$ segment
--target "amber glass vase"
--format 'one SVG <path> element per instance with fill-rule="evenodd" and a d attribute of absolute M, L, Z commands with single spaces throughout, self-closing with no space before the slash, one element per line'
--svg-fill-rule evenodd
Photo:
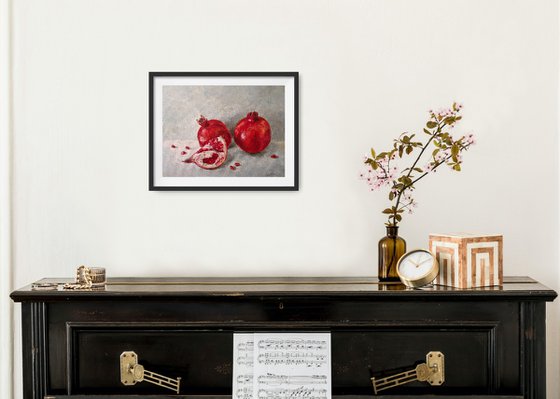
<path fill-rule="evenodd" d="M 405 254 L 406 250 L 406 243 L 404 239 L 398 236 L 398 226 L 387 226 L 386 236 L 379 241 L 378 248 L 378 275 L 379 281 L 387 282 L 388 281 L 400 281 L 397 272 L 397 263 L 401 256 Z"/>

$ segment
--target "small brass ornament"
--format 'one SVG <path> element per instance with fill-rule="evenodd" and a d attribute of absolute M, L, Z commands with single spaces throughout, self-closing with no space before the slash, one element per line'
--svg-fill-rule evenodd
<path fill-rule="evenodd" d="M 76 273 L 76 278 L 74 283 L 70 283 L 64 284 L 63 288 L 67 290 L 87 290 L 104 289 L 106 284 L 106 275 L 105 268 L 95 267 L 89 267 L 82 265 L 77 268 Z"/>
<path fill-rule="evenodd" d="M 377 395 L 379 391 L 381 391 L 415 381 L 419 381 L 426 382 L 433 386 L 438 386 L 443 384 L 445 380 L 444 367 L 444 353 L 437 351 L 431 351 L 426 356 L 426 362 L 419 364 L 413 369 L 386 377 L 377 379 L 374 376 L 371 380 L 373 386 L 374 394 Z"/>
<path fill-rule="evenodd" d="M 134 385 L 139 382 L 143 381 L 169 389 L 179 394 L 181 378 L 180 376 L 175 379 L 158 374 L 144 369 L 142 365 L 138 364 L 138 355 L 132 351 L 125 351 L 120 356 L 121 383 L 127 386 Z"/>

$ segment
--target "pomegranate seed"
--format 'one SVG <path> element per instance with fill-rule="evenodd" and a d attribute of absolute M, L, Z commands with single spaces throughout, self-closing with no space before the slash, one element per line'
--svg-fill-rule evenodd
<path fill-rule="evenodd" d="M 280 157 L 276 154 L 272 154 L 271 157 L 271 158 L 276 159 Z"/>
<path fill-rule="evenodd" d="M 236 167 L 232 165 L 230 165 L 230 169 L 232 170 L 236 170 Z"/>
<path fill-rule="evenodd" d="M 214 153 L 208 157 L 204 158 L 203 159 L 203 163 L 207 164 L 211 164 L 215 162 L 218 157 L 218 153 Z"/>
<path fill-rule="evenodd" d="M 235 165 L 237 167 L 241 166 L 242 165 L 238 162 L 236 162 Z"/>
<path fill-rule="evenodd" d="M 172 148 L 177 148 L 176 145 L 172 144 L 171 147 Z"/>
<path fill-rule="evenodd" d="M 185 146 L 185 149 L 190 150 L 190 147 L 189 146 Z"/>
<path fill-rule="evenodd" d="M 181 155 L 185 155 L 188 153 L 186 151 L 182 151 L 181 154 Z"/>

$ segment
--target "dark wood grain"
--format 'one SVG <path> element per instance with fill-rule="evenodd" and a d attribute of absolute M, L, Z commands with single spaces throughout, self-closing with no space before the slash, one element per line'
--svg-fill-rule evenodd
<path fill-rule="evenodd" d="M 216 399 L 232 399 L 231 395 L 206 395 L 202 396 L 192 395 L 187 396 L 183 395 L 167 395 L 130 395 L 126 398 L 133 399 Z M 459 396 L 439 395 L 422 395 L 420 399 L 523 399 L 523 396 L 516 395 L 512 396 L 492 395 L 463 395 Z M 55 396 L 47 396 L 43 399 L 122 399 L 123 395 L 101 395 L 93 397 L 86 395 L 59 395 Z M 404 395 L 400 395 L 396 396 L 392 395 L 378 395 L 373 398 L 382 399 L 418 399 L 418 396 Z M 371 399 L 373 395 L 347 395 L 345 396 L 333 395 L 333 399 Z"/>
<path fill-rule="evenodd" d="M 22 312 L 24 399 L 63 398 L 101 398 L 230 397 L 232 373 L 232 339 L 235 332 L 281 332 L 285 331 L 330 332 L 332 341 L 332 389 L 335 398 L 364 398 L 373 394 L 369 377 L 385 375 L 388 370 L 404 370 L 423 360 L 427 351 L 440 350 L 446 355 L 446 382 L 438 388 L 419 382 L 392 389 L 392 397 L 407 398 L 416 396 L 446 398 L 515 398 L 540 399 L 546 397 L 545 362 L 545 303 L 554 299 L 557 293 L 526 277 L 506 278 L 504 286 L 465 290 L 443 287 L 409 290 L 398 284 L 381 284 L 372 278 L 171 279 L 156 278 L 142 279 L 111 278 L 105 291 L 32 291 L 30 285 L 12 293 L 12 299 L 23 303 Z M 171 395 L 163 388 L 144 383 L 124 387 L 119 380 L 118 357 L 124 350 L 135 350 L 146 369 L 173 377 L 182 376 L 181 396 Z M 66 281 L 62 279 L 46 279 L 42 282 Z"/>
<path fill-rule="evenodd" d="M 140 297 L 233 297 L 237 296 L 258 297 L 262 295 L 284 295 L 289 293 L 293 296 L 346 296 L 367 297 L 372 296 L 391 299 L 398 298 L 414 300 L 421 298 L 435 298 L 453 300 L 461 300 L 461 298 L 487 300 L 517 298 L 551 301 L 556 297 L 556 292 L 527 277 L 505 277 L 503 286 L 462 289 L 440 286 L 417 289 L 410 289 L 399 283 L 380 283 L 376 277 L 334 278 L 325 277 L 313 278 L 280 278 L 109 278 L 106 289 L 101 291 L 75 291 L 62 289 L 62 284 L 73 280 L 62 278 L 41 279 L 41 283 L 60 283 L 59 289 L 51 291 L 33 291 L 30 285 L 12 293 L 11 297 L 15 302 L 34 301 L 52 301 L 85 298 L 94 298 L 98 300 L 108 300 L 129 298 L 135 300 Z"/>

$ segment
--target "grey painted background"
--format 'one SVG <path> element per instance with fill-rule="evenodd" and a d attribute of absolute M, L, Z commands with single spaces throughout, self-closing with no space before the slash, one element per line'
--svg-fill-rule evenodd
<path fill-rule="evenodd" d="M 283 86 L 163 86 L 163 177 L 188 177 L 192 176 L 221 177 L 243 176 L 247 177 L 283 177 L 285 173 L 284 140 L 285 114 L 285 91 Z M 256 111 L 268 121 L 271 127 L 272 139 L 268 147 L 259 154 L 249 154 L 243 151 L 233 142 L 228 151 L 228 158 L 220 168 L 213 170 L 205 170 L 194 165 L 181 162 L 192 155 L 199 148 L 197 133 L 200 127 L 196 121 L 201 114 L 208 119 L 218 119 L 225 123 L 233 137 L 233 133 L 237 122 L 246 116 L 250 111 Z M 235 171 L 229 168 L 237 162 L 241 164 Z M 273 154 L 279 155 L 277 159 L 271 158 Z M 174 144 L 178 148 L 171 148 Z M 184 150 L 186 154 L 181 155 Z"/>

